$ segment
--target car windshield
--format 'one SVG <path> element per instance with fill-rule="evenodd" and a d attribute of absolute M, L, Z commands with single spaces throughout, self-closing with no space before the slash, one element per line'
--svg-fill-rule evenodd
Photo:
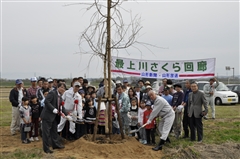
<path fill-rule="evenodd" d="M 232 90 L 234 86 L 226 86 L 230 89 L 228 90 Z"/>
<path fill-rule="evenodd" d="M 229 89 L 224 83 L 220 82 L 219 81 L 219 86 L 215 89 L 218 91 L 229 91 Z"/>
<path fill-rule="evenodd" d="M 198 83 L 198 88 L 199 90 L 203 90 L 203 88 L 206 83 Z"/>

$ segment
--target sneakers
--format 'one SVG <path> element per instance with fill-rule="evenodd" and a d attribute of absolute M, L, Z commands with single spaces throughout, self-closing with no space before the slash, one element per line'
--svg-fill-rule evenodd
<path fill-rule="evenodd" d="M 208 119 L 205 115 L 204 118 L 205 120 L 209 120 Z"/>
<path fill-rule="evenodd" d="M 23 144 L 27 144 L 32 143 L 27 139 L 22 141 Z"/>
<path fill-rule="evenodd" d="M 39 138 L 37 137 L 35 137 L 35 141 L 39 141 Z"/>
<path fill-rule="evenodd" d="M 34 140 L 32 136 L 29 140 L 32 142 L 34 142 Z"/>
<path fill-rule="evenodd" d="M 142 144 L 146 145 L 147 143 L 147 141 L 145 140 L 143 140 Z"/>

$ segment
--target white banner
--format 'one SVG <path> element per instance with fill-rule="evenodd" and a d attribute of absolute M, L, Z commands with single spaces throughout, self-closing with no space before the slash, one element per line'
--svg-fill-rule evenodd
<path fill-rule="evenodd" d="M 131 76 L 135 76 L 143 78 L 156 78 L 163 79 L 161 78 L 176 79 L 187 79 L 206 78 L 215 76 L 215 58 L 204 59 L 194 60 L 169 61 L 154 60 L 132 59 L 125 58 L 112 56 L 112 68 L 111 72 L 117 74 L 125 74 Z"/>

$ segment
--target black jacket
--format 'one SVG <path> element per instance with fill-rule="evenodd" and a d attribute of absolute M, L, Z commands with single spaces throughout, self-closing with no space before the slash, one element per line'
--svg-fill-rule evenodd
<path fill-rule="evenodd" d="M 56 107 L 60 113 L 60 111 L 58 107 L 59 103 L 58 102 L 58 94 L 57 90 L 54 90 L 50 92 L 49 93 L 45 99 L 44 104 L 45 102 L 45 106 L 42 111 L 40 116 L 42 120 L 45 120 L 49 122 L 53 122 L 55 119 L 57 115 L 58 114 L 54 114 L 53 111 Z M 64 107 L 62 107 L 62 111 L 66 116 L 67 114 L 67 112 L 66 112 Z M 62 100 L 62 98 L 60 102 L 61 104 Z"/>
<path fill-rule="evenodd" d="M 19 93 L 17 87 L 15 87 L 10 91 L 9 100 L 11 102 L 12 106 L 17 107 L 18 107 L 19 103 L 18 104 L 18 99 Z M 23 90 L 23 95 L 24 97 L 28 97 L 28 94 L 26 89 L 24 87 L 23 89 L 22 92 Z"/>

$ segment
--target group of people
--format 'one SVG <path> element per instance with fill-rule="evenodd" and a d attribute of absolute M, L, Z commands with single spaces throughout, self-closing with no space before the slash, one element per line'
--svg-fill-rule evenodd
<path fill-rule="evenodd" d="M 168 136 L 171 131 L 174 131 L 176 138 L 179 138 L 181 133 L 181 122 L 183 122 L 184 138 L 189 138 L 189 126 L 191 131 L 191 142 L 196 140 L 195 129 L 197 129 L 198 142 L 202 142 L 203 136 L 203 132 L 202 117 L 207 115 L 208 110 L 207 105 L 211 102 L 215 86 L 213 87 L 216 78 L 210 79 L 210 84 L 205 93 L 198 90 L 197 83 L 191 83 L 187 80 L 185 84 L 186 90 L 182 90 L 182 86 L 178 84 L 173 85 L 172 81 L 168 79 L 163 79 L 163 84 L 160 88 L 158 93 L 154 92 L 149 81 L 139 80 L 136 85 L 131 86 L 126 79 L 122 81 L 111 81 L 111 92 L 112 96 L 117 98 L 118 102 L 112 101 L 110 105 L 102 101 L 98 106 L 97 97 L 105 97 L 105 88 L 108 82 L 103 80 L 99 85 L 99 88 L 89 85 L 88 80 L 81 77 L 72 79 L 71 87 L 67 89 L 65 81 L 60 79 L 49 79 L 32 77 L 30 80 L 32 85 L 28 89 L 24 88 L 22 80 L 16 79 L 16 86 L 11 90 L 9 98 L 12 105 L 12 111 L 11 134 L 15 135 L 18 130 L 20 130 L 22 143 L 28 143 L 38 141 L 39 128 L 42 136 L 43 146 L 44 152 L 49 153 L 54 152 L 49 148 L 51 144 L 53 149 L 61 149 L 65 147 L 62 143 L 62 138 L 69 140 L 75 140 L 86 134 L 93 134 L 95 124 L 97 124 L 97 134 L 105 134 L 107 129 L 105 120 L 107 115 L 108 108 L 112 107 L 112 134 L 120 134 L 119 119 L 121 121 L 124 134 L 130 136 L 134 136 L 143 144 L 156 145 L 153 150 L 161 150 L 163 145 L 170 140 Z M 158 144 L 155 143 L 155 135 L 156 131 L 160 136 L 160 140 Z M 136 133 L 130 133 L 130 130 L 134 130 L 141 127 L 140 131 Z M 119 109 L 120 117 L 116 114 Z M 160 116 L 161 120 L 155 120 Z M 204 111 L 201 109 L 204 105 Z M 98 123 L 95 122 L 98 117 Z M 97 112 L 99 106 L 99 114 Z M 29 139 L 27 136 L 29 133 Z"/>

